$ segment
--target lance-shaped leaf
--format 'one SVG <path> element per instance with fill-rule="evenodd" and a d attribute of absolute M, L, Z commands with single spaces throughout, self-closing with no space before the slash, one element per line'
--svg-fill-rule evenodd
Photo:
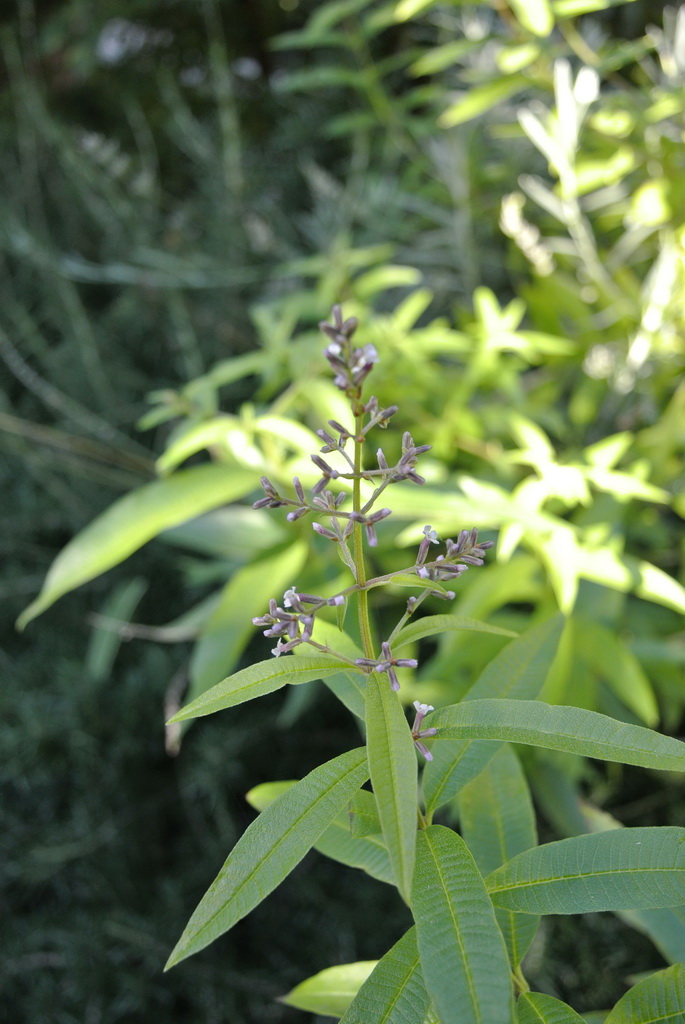
<path fill-rule="evenodd" d="M 442 1024 L 507 1024 L 512 1020 L 513 1002 L 509 962 L 506 950 L 484 882 L 466 845 L 458 834 L 445 826 L 434 825 L 419 833 L 412 900 L 422 972 Z"/>
<path fill-rule="evenodd" d="M 256 698 L 276 690 L 287 684 L 297 685 L 338 673 L 347 664 L 337 659 L 328 657 L 281 657 L 259 662 L 240 670 L 212 687 L 176 714 L 170 721 L 175 722 L 211 714 Z"/>
<path fill-rule="evenodd" d="M 463 701 L 500 697 L 522 699 L 536 697 L 541 691 L 553 661 L 564 625 L 563 617 L 559 615 L 535 626 L 503 649 L 488 665 Z M 456 795 L 461 787 L 478 775 L 499 748 L 497 743 L 474 742 L 467 738 L 459 738 L 449 744 L 437 744 L 433 751 L 434 760 L 427 765 L 423 778 L 423 792 L 429 814 Z"/>
<path fill-rule="evenodd" d="M 458 737 L 507 741 L 574 753 L 594 758 L 656 769 L 685 771 L 685 743 L 643 727 L 627 724 L 592 711 L 568 706 L 552 706 L 539 701 L 493 700 L 467 701 L 438 710 L 431 718 L 431 725 L 437 728 L 437 739 L 450 739 Z"/>
<path fill-rule="evenodd" d="M 349 809 L 350 805 L 337 816 L 314 844 L 314 849 L 326 856 L 348 866 L 359 868 L 374 878 L 389 884 L 394 884 L 394 878 L 386 846 L 381 835 L 357 836 L 351 832 Z M 261 812 L 273 803 L 276 798 L 296 784 L 294 780 L 264 783 L 255 787 L 246 794 L 246 800 L 256 809 Z M 353 802 L 364 795 L 374 801 L 373 795 L 367 791 L 361 789 L 354 797 Z"/>
<path fill-rule="evenodd" d="M 418 773 L 416 755 L 410 729 L 398 697 L 385 677 L 372 672 L 369 677 L 366 689 L 366 719 L 369 769 L 383 834 L 390 857 L 397 885 L 405 900 L 409 902 L 415 860 L 418 796 Z"/>
<path fill-rule="evenodd" d="M 341 1020 L 341 1024 L 411 1024 L 423 1024 L 428 1012 L 429 998 L 423 979 L 417 947 L 415 928 L 411 927 L 402 937 L 379 961 L 368 979 L 363 985 Z"/>
<path fill-rule="evenodd" d="M 480 774 L 460 791 L 458 799 L 461 833 L 482 875 L 487 875 L 518 854 L 535 846 L 537 841 L 534 811 L 526 779 L 516 755 L 509 745 L 504 745 Z M 506 943 L 512 965 L 515 970 L 530 946 L 538 927 L 538 920 L 534 915 L 520 914 L 501 908 L 496 908 L 496 917 Z"/>
<path fill-rule="evenodd" d="M 305 980 L 284 996 L 280 997 L 279 1002 L 319 1015 L 341 1017 L 379 961 L 361 961 L 356 963 L 343 964 L 328 968 Z"/>
<path fill-rule="evenodd" d="M 377 834 L 382 831 L 376 803 L 374 795 L 367 790 L 361 790 L 355 795 L 348 808 L 348 815 L 351 834 L 359 837 Z"/>
<path fill-rule="evenodd" d="M 685 1019 L 685 964 L 678 963 L 662 971 L 657 972 L 634 986 L 619 1000 L 606 1018 L 605 1024 L 664 1024 L 682 1024 Z"/>
<path fill-rule="evenodd" d="M 642 827 L 578 836 L 544 845 L 520 854 L 487 877 L 486 884 L 495 905 L 531 914 L 565 914 L 612 910 L 672 907 L 685 903 L 685 829 L 676 827 Z"/>
<path fill-rule="evenodd" d="M 492 625 L 470 617 L 445 614 L 424 617 L 406 625 L 397 633 L 392 642 L 393 651 L 404 645 L 426 637 L 453 631 L 463 631 L 484 632 L 511 638 L 515 638 L 517 634 L 513 631 Z"/>
<path fill-rule="evenodd" d="M 167 969 L 186 957 L 200 950 L 229 929 L 271 893 L 300 861 L 368 777 L 365 748 L 355 748 L 320 766 L 280 795 L 248 828 L 235 846 L 215 880 L 195 911 L 167 963 Z"/>
<path fill-rule="evenodd" d="M 670 963 L 685 961 L 685 905 L 667 908 L 634 910 L 617 912 L 618 916 L 633 927 L 647 935 L 661 952 L 665 960 Z M 574 823 L 578 821 L 577 835 L 587 832 L 601 832 L 625 827 L 607 812 L 596 807 L 575 793 L 577 811 L 566 818 Z M 569 834 L 574 833 L 572 828 Z"/>
<path fill-rule="evenodd" d="M 532 992 L 527 992 L 520 996 L 517 1003 L 517 1024 L 584 1024 L 583 1018 L 566 1004 L 551 996 L 544 994 Z"/>
<path fill-rule="evenodd" d="M 67 544 L 54 561 L 48 572 L 40 594 L 24 611 L 17 622 L 20 629 L 53 604 L 58 598 L 116 565 L 162 531 L 245 495 L 254 487 L 253 473 L 233 466 L 213 464 L 204 465 L 181 471 L 166 479 L 150 483 L 120 498 Z"/>

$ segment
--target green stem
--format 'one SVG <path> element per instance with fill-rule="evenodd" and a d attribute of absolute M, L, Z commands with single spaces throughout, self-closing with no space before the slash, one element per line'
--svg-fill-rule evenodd
<path fill-rule="evenodd" d="M 355 523 L 353 534 L 353 555 L 356 572 L 356 583 L 360 588 L 358 595 L 358 611 L 361 641 L 364 656 L 368 658 L 374 658 L 374 647 L 369 617 L 368 602 L 368 593 L 366 587 L 366 567 L 363 549 L 362 524 Z M 354 458 L 353 507 L 355 512 L 361 512 L 361 478 L 363 437 L 362 433 L 363 421 L 363 413 L 356 413 L 355 418 Z"/>

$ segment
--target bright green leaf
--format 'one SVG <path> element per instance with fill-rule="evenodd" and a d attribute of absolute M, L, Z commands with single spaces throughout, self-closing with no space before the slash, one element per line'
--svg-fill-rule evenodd
<path fill-rule="evenodd" d="M 58 598 L 116 565 L 162 531 L 245 495 L 254 487 L 254 474 L 232 466 L 211 464 L 195 467 L 177 473 L 169 478 L 148 484 L 119 499 L 67 544 L 54 561 L 45 579 L 41 593 L 20 616 L 17 624 L 20 629 L 54 603 Z"/>
<path fill-rule="evenodd" d="M 343 1015 L 362 985 L 376 966 L 377 961 L 361 961 L 354 963 L 338 965 L 324 970 L 300 983 L 286 995 L 279 998 L 279 1002 L 319 1015 L 339 1017 Z"/>
<path fill-rule="evenodd" d="M 611 910 L 671 907 L 685 903 L 685 829 L 674 827 L 645 827 L 624 829 L 574 837 L 547 844 L 521 854 L 488 876 L 486 883 L 495 905 L 531 914 L 567 914 Z"/>
<path fill-rule="evenodd" d="M 573 753 L 604 760 L 663 770 L 685 771 L 685 743 L 643 727 L 624 723 L 589 710 L 567 706 L 554 706 L 538 701 L 492 699 L 468 701 L 437 710 L 431 717 L 431 725 L 438 729 L 436 740 L 457 738 L 496 739 Z"/>
<path fill-rule="evenodd" d="M 412 899 L 422 971 L 442 1024 L 507 1024 L 512 1018 L 512 992 L 508 957 L 483 880 L 465 843 L 457 833 L 443 826 L 433 825 L 419 833 Z"/>
<path fill-rule="evenodd" d="M 445 110 L 439 118 L 440 127 L 447 128 L 464 123 L 484 113 L 501 102 L 526 89 L 530 84 L 528 79 L 522 75 L 514 75 L 507 77 L 498 77 L 483 85 L 472 88 L 460 99 Z"/>
<path fill-rule="evenodd" d="M 417 1024 L 423 1024 L 428 1011 L 429 997 L 424 984 L 416 941 L 416 932 L 413 926 L 402 937 L 380 960 L 344 1015 L 340 1024 Z"/>
<path fill-rule="evenodd" d="M 418 789 L 418 774 L 416 754 L 409 726 L 397 694 L 390 686 L 386 677 L 379 678 L 378 674 L 372 673 L 368 679 L 366 690 L 366 719 L 369 769 L 383 834 L 390 856 L 398 888 L 408 902 L 414 867 L 417 821 Z"/>
<path fill-rule="evenodd" d="M 326 657 L 295 657 L 285 656 L 281 658 L 272 658 L 249 666 L 233 674 L 209 689 L 190 704 L 180 710 L 170 721 L 174 722 L 208 715 L 225 709 L 274 691 L 287 684 L 297 685 L 338 673 L 346 664 L 337 659 Z"/>
<path fill-rule="evenodd" d="M 223 415 L 199 423 L 195 423 L 183 430 L 180 436 L 176 437 L 156 463 L 156 469 L 160 475 L 165 475 L 175 468 L 181 463 L 199 451 L 218 446 L 225 450 L 228 434 L 235 429 L 239 422 L 236 417 Z"/>
<path fill-rule="evenodd" d="M 537 36 L 548 37 L 554 27 L 554 19 L 550 5 L 549 0 L 510 0 L 510 5 L 520 25 Z"/>
<path fill-rule="evenodd" d="M 295 867 L 368 777 L 366 748 L 358 748 L 347 752 L 318 767 L 278 797 L 248 828 L 235 846 L 214 882 L 197 907 L 166 965 L 166 969 L 203 948 L 229 929 L 263 900 Z"/>

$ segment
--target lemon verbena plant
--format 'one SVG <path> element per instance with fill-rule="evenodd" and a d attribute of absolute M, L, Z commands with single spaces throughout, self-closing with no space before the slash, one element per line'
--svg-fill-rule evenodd
<path fill-rule="evenodd" d="M 417 699 L 412 723 L 407 719 L 401 676 L 417 667 L 414 648 L 420 639 L 457 629 L 502 630 L 449 614 L 424 614 L 426 600 L 451 601 L 462 573 L 481 564 L 491 543 L 467 527 L 443 545 L 431 524 L 426 525 L 413 561 L 400 570 L 374 576 L 370 554 L 390 513 L 388 489 L 398 483 L 423 484 L 417 461 L 430 447 L 403 433 L 400 458 L 393 463 L 373 441 L 399 411 L 363 394 L 379 356 L 373 345 L 355 343 L 357 322 L 335 306 L 331 322 L 320 325 L 328 340 L 325 354 L 349 406 L 349 421 L 330 420 L 318 433 L 323 446 L 311 457 L 320 475 L 309 494 L 295 476 L 292 493 L 284 494 L 265 476 L 256 508 L 286 509 L 289 522 L 312 516 L 312 528 L 337 553 L 349 572 L 349 585 L 329 596 L 306 593 L 295 584 L 253 621 L 274 644 L 269 658 L 234 673 L 183 708 L 171 721 L 182 721 L 226 709 L 283 687 L 322 679 L 359 722 L 364 742 L 314 769 L 300 781 L 266 783 L 247 795 L 260 814 L 240 839 L 191 918 L 167 963 L 170 968 L 229 930 L 279 885 L 312 847 L 393 886 L 411 910 L 415 924 L 375 963 L 336 965 L 308 979 L 284 998 L 293 1005 L 342 1018 L 344 1024 L 501 1024 L 582 1021 L 575 1011 L 551 996 L 530 991 L 524 960 L 544 915 L 631 910 L 635 919 L 658 910 L 667 915 L 685 902 L 685 829 L 674 827 L 623 828 L 617 823 L 538 846 L 532 801 L 516 744 L 657 769 L 685 771 L 685 742 L 581 708 L 545 704 L 539 697 L 556 655 L 564 619 L 560 614 L 539 622 L 504 646 L 458 703 L 437 709 Z M 685 968 L 676 964 L 639 982 L 608 1012 L 607 1024 L 645 1020 L 655 1006 L 678 1013 L 685 1007 Z M 414 590 L 392 631 L 376 637 L 369 605 L 375 590 L 390 584 Z M 448 805 L 460 830 L 435 820 Z M 356 610 L 356 628 L 344 631 L 348 605 Z"/>

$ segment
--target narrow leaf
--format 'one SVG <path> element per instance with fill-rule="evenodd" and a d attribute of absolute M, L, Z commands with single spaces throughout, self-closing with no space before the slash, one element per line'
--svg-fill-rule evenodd
<path fill-rule="evenodd" d="M 280 1002 L 317 1015 L 341 1017 L 379 961 L 361 961 L 354 963 L 338 965 L 324 970 L 300 983 L 285 996 L 280 997 Z"/>
<path fill-rule="evenodd" d="M 474 87 L 465 93 L 463 97 L 448 107 L 440 116 L 439 121 L 440 127 L 447 128 L 464 123 L 484 113 L 493 107 L 527 88 L 530 83 L 524 75 L 513 75 L 506 77 L 498 77 L 483 85 Z"/>
<path fill-rule="evenodd" d="M 469 738 L 507 741 L 569 752 L 598 759 L 662 770 L 685 771 L 685 743 L 643 727 L 624 723 L 589 710 L 567 706 L 554 706 L 538 701 L 479 700 L 467 701 L 438 710 L 431 717 L 431 725 L 438 729 L 436 739 Z"/>
<path fill-rule="evenodd" d="M 375 796 L 367 790 L 361 790 L 355 795 L 348 808 L 348 813 L 350 825 L 350 830 L 353 835 L 361 837 L 381 833 L 381 828 Z"/>
<path fill-rule="evenodd" d="M 458 797 L 460 830 L 481 874 L 487 875 L 518 854 L 535 846 L 537 842 L 535 815 L 525 776 L 516 755 L 508 745 L 504 745 L 477 778 L 462 788 Z M 497 907 L 496 916 L 505 941 L 513 968 L 517 968 L 531 944 L 538 927 L 538 919 L 532 915 L 520 914 Z"/>
<path fill-rule="evenodd" d="M 425 637 L 452 631 L 464 630 L 478 632 L 484 632 L 511 638 L 518 635 L 509 630 L 491 625 L 469 617 L 446 614 L 426 616 L 408 624 L 395 636 L 392 646 L 396 649 L 402 646 L 419 640 Z"/>
<path fill-rule="evenodd" d="M 362 837 L 357 837 L 351 834 L 346 812 L 342 812 L 335 819 L 313 846 L 320 853 L 338 862 L 361 870 L 377 880 L 391 885 L 395 885 L 393 870 L 383 837 L 379 834 Z"/>
<path fill-rule="evenodd" d="M 566 1004 L 551 996 L 533 992 L 527 992 L 520 996 L 517 1003 L 517 1024 L 584 1024 L 583 1018 Z"/>
<path fill-rule="evenodd" d="M 533 627 L 522 636 L 506 646 L 488 665 L 464 699 L 465 702 L 482 698 L 505 697 L 521 699 L 536 697 L 541 691 L 554 660 L 564 625 L 564 617 L 557 615 Z M 429 814 L 452 798 L 463 785 L 478 775 L 498 749 L 497 743 L 474 742 L 465 738 L 459 738 L 450 743 L 436 744 L 433 752 L 434 760 L 428 764 L 423 777 L 424 796 Z"/>
<path fill-rule="evenodd" d="M 443 826 L 432 825 L 418 835 L 417 858 L 412 897 L 412 908 L 415 918 L 422 971 L 442 1024 L 506 1024 L 512 1020 L 512 992 L 508 957 L 483 880 L 465 843 L 457 833 Z"/>
<path fill-rule="evenodd" d="M 418 773 L 416 755 L 409 726 L 398 697 L 385 678 L 381 678 L 373 672 L 369 677 L 366 689 L 366 720 L 369 769 L 383 834 L 390 856 L 397 885 L 404 898 L 409 901 L 415 859 L 418 795 Z"/>
<path fill-rule="evenodd" d="M 387 850 L 380 834 L 376 834 L 362 837 L 354 835 L 350 827 L 349 807 L 337 816 L 314 845 L 314 849 L 324 855 L 345 865 L 363 870 L 372 877 L 389 884 L 394 884 L 394 877 Z M 255 787 L 246 794 L 246 799 L 251 806 L 261 812 L 274 802 L 276 798 L 296 784 L 296 780 L 267 782 Z M 361 789 L 353 798 L 353 802 L 364 795 L 373 800 L 373 794 Z"/>
<path fill-rule="evenodd" d="M 340 1024 L 417 1024 L 423 1024 L 428 1011 L 429 997 L 424 984 L 416 942 L 416 930 L 412 927 L 403 936 L 381 959 L 345 1013 Z"/>
<path fill-rule="evenodd" d="M 510 4 L 519 23 L 523 27 L 538 36 L 543 37 L 549 36 L 554 26 L 554 17 L 548 0 L 510 0 Z"/>
<path fill-rule="evenodd" d="M 162 531 L 242 496 L 254 487 L 254 475 L 246 470 L 227 465 L 210 464 L 183 470 L 166 479 L 150 483 L 120 498 L 67 544 L 54 561 L 46 577 L 40 594 L 19 617 L 17 625 L 21 628 L 53 604 L 58 598 L 116 565 Z"/>
<path fill-rule="evenodd" d="M 526 913 L 564 914 L 611 910 L 671 907 L 685 903 L 685 829 L 676 827 L 643 827 L 612 831 L 569 838 L 541 846 L 521 854 L 488 876 L 486 883 L 494 904 Z"/>
<path fill-rule="evenodd" d="M 685 1020 L 685 964 L 679 963 L 654 974 L 640 982 L 628 991 L 616 1004 L 605 1020 L 605 1024 L 682 1024 Z"/>
<path fill-rule="evenodd" d="M 247 829 L 232 851 L 214 882 L 197 907 L 166 965 L 166 969 L 202 949 L 244 917 L 284 880 L 369 776 L 365 748 L 356 748 L 320 766 L 279 796 Z"/>
<path fill-rule="evenodd" d="M 180 710 L 170 721 L 175 722 L 208 715 L 274 691 L 287 684 L 297 685 L 334 674 L 346 667 L 344 662 L 328 657 L 306 657 L 293 658 L 286 656 L 256 663 L 235 673 L 200 695 L 195 701 Z"/>

